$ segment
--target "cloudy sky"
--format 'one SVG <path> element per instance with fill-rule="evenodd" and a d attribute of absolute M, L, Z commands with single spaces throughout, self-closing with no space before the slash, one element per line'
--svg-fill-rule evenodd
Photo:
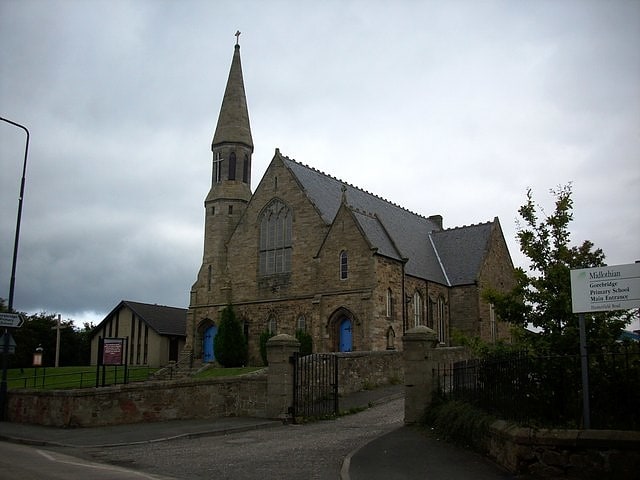
<path fill-rule="evenodd" d="M 232 57 L 236 30 L 240 29 L 241 56 L 255 146 L 252 185 L 256 187 L 277 146 L 286 155 L 424 215 L 441 214 L 447 227 L 483 222 L 499 216 L 515 265 L 527 267 L 515 240 L 517 212 L 530 186 L 537 200 L 552 212 L 551 188 L 573 181 L 575 216 L 571 229 L 574 244 L 589 239 L 605 251 L 609 265 L 640 260 L 640 1 L 576 1 L 248 1 L 0 0 L 0 115 L 27 126 L 31 134 L 14 305 L 18 311 L 59 313 L 78 322 L 98 322 L 122 299 L 185 307 L 202 258 L 204 199 L 211 184 L 210 145 Z M 8 298 L 12 250 L 25 136 L 20 129 L 0 122 L 0 297 Z"/>

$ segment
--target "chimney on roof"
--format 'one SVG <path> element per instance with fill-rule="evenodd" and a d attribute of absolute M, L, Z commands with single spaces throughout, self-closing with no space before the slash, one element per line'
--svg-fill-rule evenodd
<path fill-rule="evenodd" d="M 443 219 L 442 215 L 432 215 L 428 217 L 429 220 L 436 224 L 439 230 L 443 230 Z"/>

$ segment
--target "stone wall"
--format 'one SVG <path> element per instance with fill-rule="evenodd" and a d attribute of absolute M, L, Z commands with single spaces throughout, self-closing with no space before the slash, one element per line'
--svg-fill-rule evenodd
<path fill-rule="evenodd" d="M 267 377 L 264 372 L 232 378 L 164 381 L 151 383 L 122 385 L 92 389 L 43 391 L 33 390 L 14 390 L 9 393 L 8 420 L 17 423 L 27 423 L 59 427 L 85 427 L 180 419 L 211 418 L 234 416 L 266 417 Z"/>
<path fill-rule="evenodd" d="M 404 382 L 404 371 L 402 363 L 402 352 L 394 351 L 369 351 L 363 352 L 335 353 L 338 358 L 339 394 L 343 395 L 384 385 L 398 384 Z"/>
<path fill-rule="evenodd" d="M 513 473 L 531 475 L 542 478 L 599 480 L 605 478 L 625 480 L 636 479 L 640 468 L 640 431 L 586 430 L 553 430 L 516 427 L 503 421 L 497 421 L 491 427 L 483 449 L 500 464 Z"/>
<path fill-rule="evenodd" d="M 293 353 L 299 350 L 299 342 L 292 336 L 283 334 L 271 338 L 267 344 L 269 361 L 269 367 L 255 373 L 236 377 L 203 379 L 186 379 L 127 384 L 107 387 L 70 390 L 10 390 L 8 397 L 8 420 L 17 423 L 27 423 L 59 427 L 85 427 L 180 419 L 213 418 L 240 416 L 268 418 L 278 418 L 286 416 L 293 399 L 293 367 L 289 360 Z M 335 353 L 338 358 L 339 374 L 339 394 L 344 395 L 354 392 L 383 385 L 395 384 L 403 381 L 402 353 L 394 351 Z"/>

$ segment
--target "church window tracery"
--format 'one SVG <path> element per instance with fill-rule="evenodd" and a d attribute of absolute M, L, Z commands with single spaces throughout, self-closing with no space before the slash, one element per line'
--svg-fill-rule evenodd
<path fill-rule="evenodd" d="M 259 265 L 259 270 L 261 275 L 270 275 L 282 273 L 287 273 L 291 271 L 292 242 L 292 214 L 290 208 L 278 199 L 274 199 L 265 209 L 261 215 L 260 224 Z"/>

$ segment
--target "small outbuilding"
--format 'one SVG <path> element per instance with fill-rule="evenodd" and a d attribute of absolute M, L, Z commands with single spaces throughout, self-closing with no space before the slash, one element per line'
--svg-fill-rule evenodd
<path fill-rule="evenodd" d="M 149 304 L 123 300 L 116 306 L 92 332 L 91 345 L 91 364 L 96 365 L 98 361 L 98 347 L 100 338 L 126 338 L 128 346 L 127 351 L 127 365 L 145 365 L 156 368 L 166 365 L 171 361 L 177 361 L 185 343 L 186 335 L 186 321 L 187 309 L 153 304 Z"/>

